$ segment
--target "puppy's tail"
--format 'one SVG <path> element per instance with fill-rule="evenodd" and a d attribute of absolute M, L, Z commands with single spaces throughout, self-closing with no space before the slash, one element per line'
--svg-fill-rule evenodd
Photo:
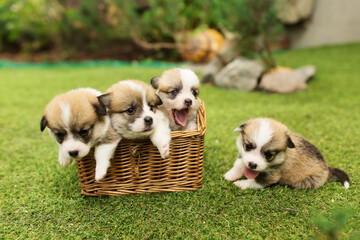
<path fill-rule="evenodd" d="M 331 167 L 329 167 L 329 172 L 328 181 L 331 180 L 337 180 L 341 182 L 346 189 L 348 189 L 350 185 L 350 181 L 348 175 L 346 173 L 339 169 Z"/>

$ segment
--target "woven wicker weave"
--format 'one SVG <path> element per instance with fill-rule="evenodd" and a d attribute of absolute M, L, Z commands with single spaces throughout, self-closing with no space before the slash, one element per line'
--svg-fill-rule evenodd
<path fill-rule="evenodd" d="M 204 137 L 206 129 L 206 117 L 204 104 L 200 99 L 200 107 L 197 116 L 198 130 L 188 131 L 173 131 L 171 134 L 172 138 L 170 148 L 170 154 L 166 159 L 162 159 L 157 149 L 149 139 L 133 140 L 129 140 L 125 139 L 121 140 L 116 150 L 106 177 L 98 182 L 95 181 L 95 161 L 92 150 L 85 158 L 77 160 L 77 167 L 80 185 L 82 189 L 81 193 L 88 196 L 133 194 L 148 192 L 168 192 L 194 190 L 201 188 L 203 179 L 202 174 L 203 170 L 204 148 Z"/>

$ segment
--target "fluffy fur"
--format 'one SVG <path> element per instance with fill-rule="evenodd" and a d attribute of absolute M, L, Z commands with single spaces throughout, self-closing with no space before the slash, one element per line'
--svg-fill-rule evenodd
<path fill-rule="evenodd" d="M 59 95 L 52 99 L 45 109 L 45 112 L 41 120 L 40 127 L 42 132 L 47 126 L 51 135 L 55 139 L 59 146 L 59 154 L 58 159 L 61 166 L 66 166 L 70 164 L 74 158 L 81 158 L 87 155 L 92 146 L 96 146 L 95 155 L 98 156 L 97 161 L 100 156 L 108 154 L 101 149 L 112 143 L 101 143 L 102 139 L 108 132 L 110 125 L 110 120 L 107 114 L 105 106 L 99 102 L 97 97 L 101 95 L 99 91 L 89 88 L 81 88 Z"/>
<path fill-rule="evenodd" d="M 156 95 L 154 90 L 148 85 L 143 82 L 136 80 L 124 80 L 111 86 L 106 93 L 99 97 L 100 102 L 107 108 L 111 123 L 112 129 L 103 140 L 105 142 L 109 141 L 114 143 L 114 139 L 119 141 L 122 137 L 130 139 L 149 137 L 152 142 L 158 149 L 162 158 L 169 156 L 171 136 L 168 120 L 161 111 L 157 111 L 157 107 L 162 104 L 160 98 Z M 102 163 L 96 166 L 96 179 L 100 179 L 104 177 L 110 164 L 111 155 L 106 157 L 102 158 Z M 111 152 L 115 151 L 116 146 L 108 146 Z"/>
<path fill-rule="evenodd" d="M 227 181 L 234 181 L 235 185 L 243 190 L 248 188 L 259 189 L 276 183 L 301 189 L 318 188 L 324 184 L 327 180 L 337 180 L 341 182 L 345 188 L 349 188 L 349 177 L 343 171 L 328 166 L 319 150 L 304 138 L 294 133 L 290 132 L 286 126 L 272 119 L 260 118 L 250 120 L 234 130 L 241 133 L 236 142 L 239 153 L 233 167 L 223 176 Z M 247 180 L 239 180 L 244 174 Z"/>
<path fill-rule="evenodd" d="M 171 130 L 194 130 L 197 128 L 196 117 L 199 106 L 198 98 L 200 84 L 198 78 L 195 73 L 187 69 L 174 68 L 164 72 L 160 77 L 155 77 L 151 79 L 151 85 L 155 88 L 163 103 L 163 105 L 159 108 L 166 116 L 169 120 Z"/>

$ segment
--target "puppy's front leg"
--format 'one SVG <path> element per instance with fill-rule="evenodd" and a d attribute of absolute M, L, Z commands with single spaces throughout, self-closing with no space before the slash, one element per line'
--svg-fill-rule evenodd
<path fill-rule="evenodd" d="M 188 123 L 187 130 L 196 130 L 197 128 L 197 124 L 196 117 L 195 115 L 195 119 L 193 119 Z"/>
<path fill-rule="evenodd" d="M 244 172 L 244 164 L 242 159 L 241 158 L 237 158 L 232 169 L 229 170 L 224 176 L 225 179 L 229 181 L 234 181 L 242 177 Z"/>
<path fill-rule="evenodd" d="M 246 188 L 259 189 L 265 188 L 254 180 L 256 179 L 247 179 L 245 180 L 241 180 L 234 182 L 235 185 L 243 190 L 248 189 Z"/>
<path fill-rule="evenodd" d="M 169 154 L 170 148 L 171 135 L 171 131 L 169 127 L 168 123 L 164 123 L 160 124 L 155 128 L 153 133 L 150 136 L 150 138 L 152 142 L 158 149 L 162 158 L 166 158 Z"/>
<path fill-rule="evenodd" d="M 61 150 L 60 149 L 58 158 L 59 164 L 63 167 L 65 167 L 72 163 L 72 158 L 68 156 L 65 156 Z"/>
<path fill-rule="evenodd" d="M 279 170 L 273 170 L 270 172 L 260 172 L 258 176 L 256 178 L 243 180 L 238 181 L 234 182 L 235 185 L 243 190 L 247 189 L 248 188 L 257 189 L 261 189 L 276 183 L 280 180 L 281 174 L 280 176 Z"/>
<path fill-rule="evenodd" d="M 110 159 L 111 159 L 118 144 L 121 139 L 122 138 L 118 138 L 118 139 L 111 143 L 101 143 L 96 147 L 95 152 L 96 167 L 95 172 L 95 180 L 98 181 L 106 176 L 107 172 L 108 167 L 109 169 L 110 163 Z"/>

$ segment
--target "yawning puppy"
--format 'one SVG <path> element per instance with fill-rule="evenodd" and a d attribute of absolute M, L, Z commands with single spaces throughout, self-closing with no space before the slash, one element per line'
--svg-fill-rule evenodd
<path fill-rule="evenodd" d="M 40 127 L 41 131 L 48 127 L 50 134 L 57 142 L 59 146 L 59 155 L 58 159 L 61 166 L 66 166 L 70 164 L 73 158 L 81 158 L 85 156 L 89 153 L 90 148 L 97 144 L 99 144 L 106 148 L 107 144 L 102 145 L 100 142 L 102 138 L 107 132 L 110 126 L 110 120 L 107 114 L 105 106 L 99 102 L 97 96 L 101 96 L 101 93 L 94 89 L 88 88 L 80 88 L 82 89 L 73 90 L 67 93 L 56 96 L 45 108 L 45 112 L 41 120 Z M 107 154 L 99 152 L 100 155 Z M 96 148 L 95 154 L 99 151 Z"/>
<path fill-rule="evenodd" d="M 195 73 L 187 69 L 174 68 L 164 72 L 160 77 L 155 77 L 151 79 L 151 85 L 155 88 L 163 103 L 163 104 L 159 109 L 164 112 L 170 121 L 170 126 L 171 130 L 193 130 L 197 128 L 196 119 L 197 112 L 199 107 L 199 103 L 197 99 L 199 92 L 199 86 L 200 88 L 199 80 Z"/>
<path fill-rule="evenodd" d="M 171 136 L 168 120 L 161 111 L 157 111 L 157 107 L 162 104 L 160 98 L 156 95 L 154 90 L 148 85 L 143 82 L 136 80 L 125 80 L 117 83 L 110 87 L 105 94 L 99 97 L 100 102 L 107 107 L 111 122 L 111 126 L 120 137 L 131 139 L 149 137 L 152 142 L 158 149 L 162 158 L 168 157 L 169 152 Z M 110 159 L 103 158 L 103 162 L 96 170 L 96 178 L 100 179 L 106 175 L 106 171 L 110 164 Z M 108 138 L 113 142 L 113 134 Z M 107 142 L 107 137 L 105 137 L 103 141 Z"/>
<path fill-rule="evenodd" d="M 239 151 L 239 155 L 232 169 L 227 172 L 224 176 L 227 181 L 234 181 L 241 178 L 244 174 L 247 179 L 234 182 L 234 184 L 242 189 L 250 188 L 259 189 L 277 183 L 301 189 L 313 188 L 317 188 L 324 184 L 327 180 L 337 180 L 341 182 L 345 188 L 349 188 L 349 178 L 346 173 L 336 168 L 329 167 L 318 149 L 305 139 L 298 135 L 289 131 L 286 126 L 272 119 L 260 118 L 250 120 L 234 130 L 241 133 L 236 142 Z"/>

